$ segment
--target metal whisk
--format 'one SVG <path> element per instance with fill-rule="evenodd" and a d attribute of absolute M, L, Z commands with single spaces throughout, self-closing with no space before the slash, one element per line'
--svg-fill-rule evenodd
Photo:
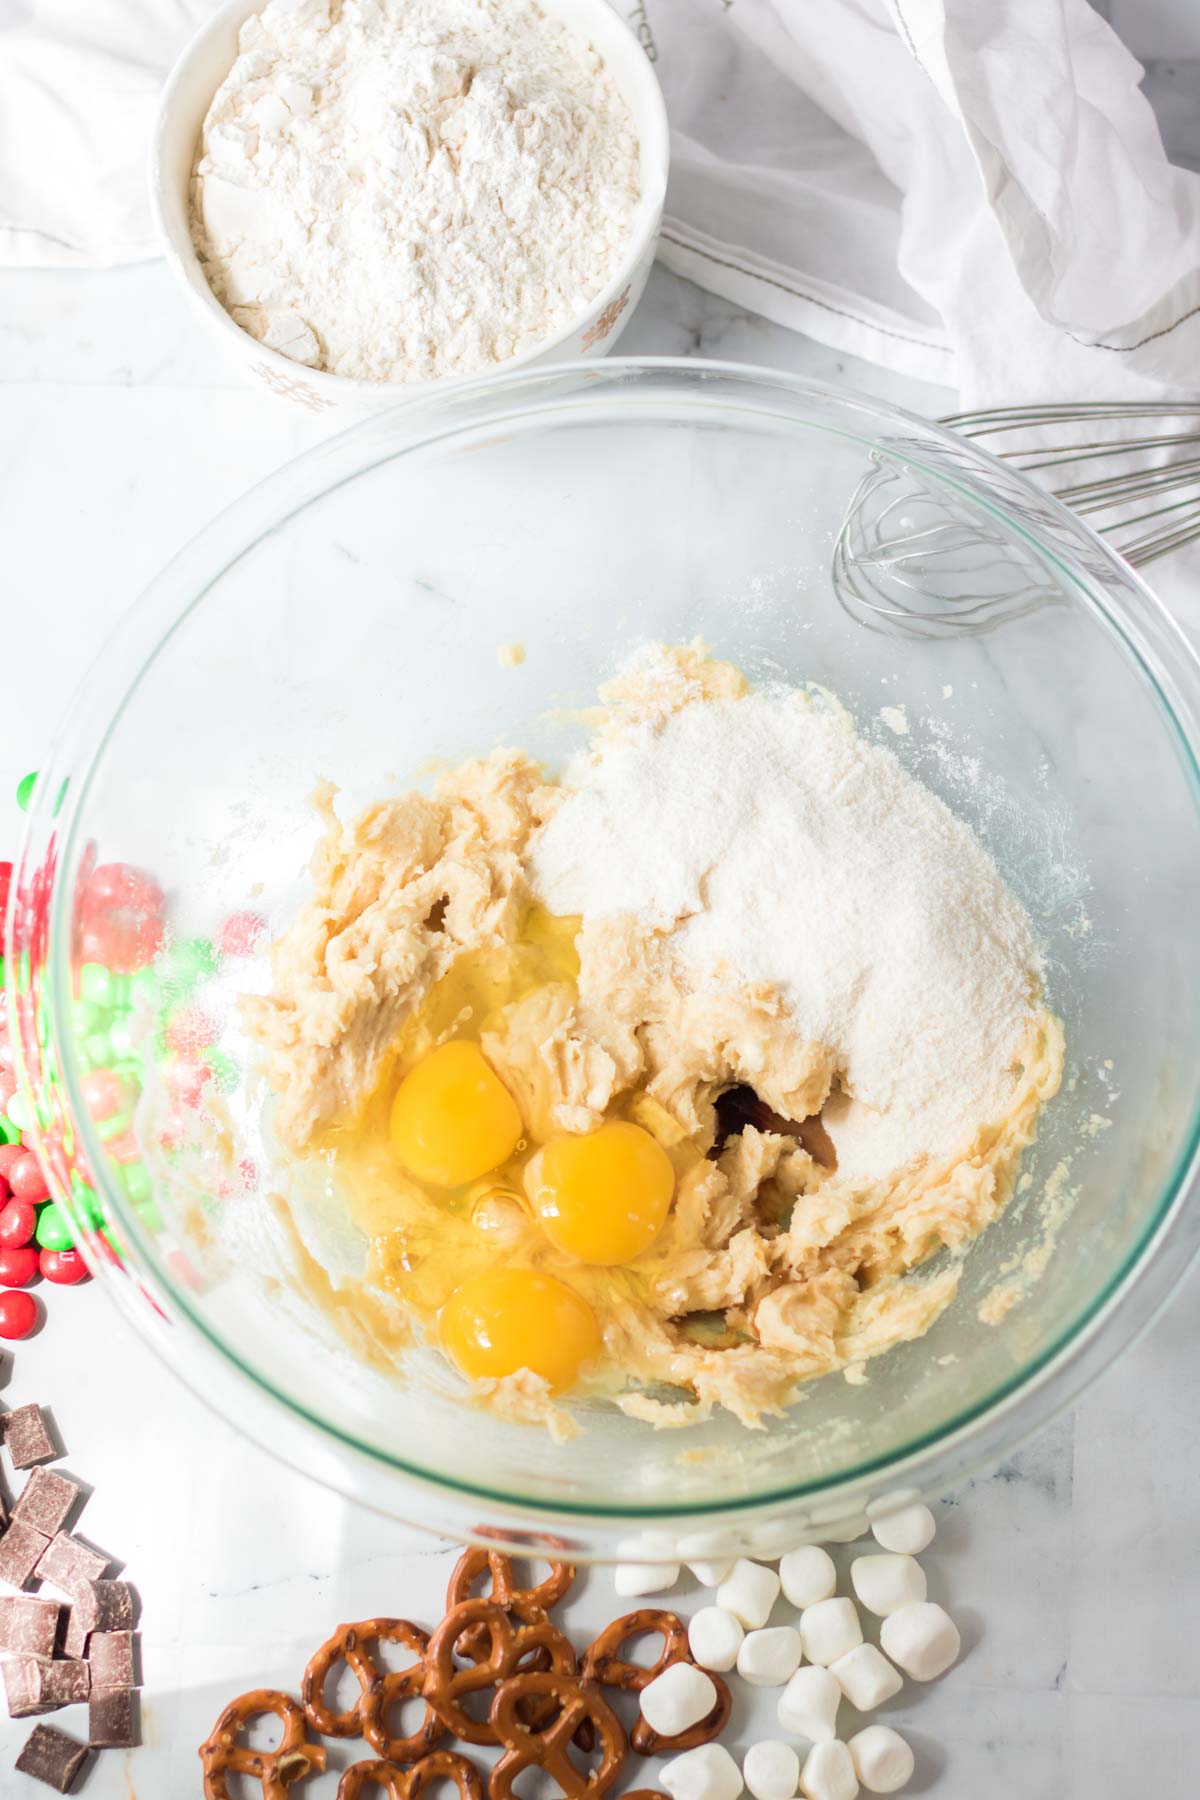
<path fill-rule="evenodd" d="M 977 633 L 1051 603 L 1043 570 L 1032 555 L 1024 558 L 1011 537 L 899 462 L 883 462 L 858 486 L 835 546 L 833 573 L 838 597 L 850 615 L 875 628 L 922 636 Z M 1135 568 L 1200 539 L 1200 403 L 1095 403 L 1020 406 L 955 414 L 939 421 L 1027 474 L 1090 524 Z"/>

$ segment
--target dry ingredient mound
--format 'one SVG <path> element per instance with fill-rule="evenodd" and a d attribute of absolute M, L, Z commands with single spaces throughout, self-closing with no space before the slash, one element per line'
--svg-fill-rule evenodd
<path fill-rule="evenodd" d="M 192 235 L 209 283 L 234 320 L 260 342 L 304 365 L 367 381 L 410 382 L 479 371 L 531 348 L 566 325 L 604 286 L 628 244 L 639 193 L 637 135 L 628 107 L 593 48 L 528 0 L 273 0 L 240 28 L 239 55 L 206 115 L 192 186 Z"/>
<path fill-rule="evenodd" d="M 563 771 L 567 798 L 533 849 L 533 890 L 550 911 L 594 919 L 630 914 L 669 942 L 693 984 L 764 983 L 779 992 L 802 1038 L 830 1047 L 839 1087 L 827 1119 L 843 1170 L 878 1177 L 923 1155 L 947 1153 L 1003 1102 L 1041 978 L 1029 923 L 971 830 L 887 751 L 864 740 L 836 701 L 783 688 L 719 696 L 660 718 L 625 721 Z M 644 688 L 669 690 L 679 664 L 657 646 L 634 660 L 624 676 L 639 709 Z"/>

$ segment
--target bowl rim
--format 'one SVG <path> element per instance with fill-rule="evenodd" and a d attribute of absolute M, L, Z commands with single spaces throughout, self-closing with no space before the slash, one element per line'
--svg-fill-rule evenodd
<path fill-rule="evenodd" d="M 635 278 L 660 229 L 670 162 L 670 135 L 665 99 L 653 66 L 626 20 L 604 0 L 545 0 L 546 9 L 569 24 L 576 14 L 588 17 L 587 36 L 607 58 L 620 45 L 636 96 L 636 103 L 627 93 L 639 135 L 639 164 L 643 184 L 628 245 L 609 280 L 590 303 L 554 334 L 485 372 L 405 383 L 384 383 L 310 368 L 257 341 L 230 316 L 209 286 L 189 231 L 186 195 L 179 219 L 173 216 L 171 198 L 177 194 L 164 169 L 164 148 L 178 128 L 179 94 L 213 40 L 262 9 L 267 0 L 225 0 L 194 33 L 172 66 L 161 90 L 151 132 L 147 174 L 152 221 L 167 265 L 192 307 L 222 336 L 238 358 L 259 360 L 277 377 L 310 385 L 327 402 L 355 402 L 374 408 L 468 385 L 496 374 L 525 369 L 565 346 L 587 321 L 603 312 Z M 654 181 L 653 191 L 646 192 L 647 175 Z"/>
<path fill-rule="evenodd" d="M 88 711 L 99 715 L 106 681 L 121 697 L 91 737 L 57 820 L 61 869 L 73 867 L 83 809 L 99 761 L 128 701 L 169 639 L 214 583 L 263 536 L 349 479 L 467 430 L 494 429 L 508 418 L 547 413 L 545 395 L 562 388 L 561 406 L 578 405 L 586 390 L 620 390 L 658 376 L 680 378 L 698 404 L 706 382 L 723 379 L 850 416 L 860 413 L 877 426 L 912 426 L 953 453 L 965 476 L 925 465 L 906 441 L 903 458 L 990 512 L 1057 568 L 1118 635 L 1176 738 L 1200 806 L 1200 659 L 1162 603 L 1090 528 L 1017 471 L 945 428 L 870 396 L 751 365 L 686 358 L 642 358 L 566 363 L 531 371 L 500 371 L 472 383 L 358 422 L 287 462 L 215 517 L 160 573 L 114 633 L 82 686 L 79 708 L 69 708 L 33 797 L 18 854 L 18 880 L 23 882 L 38 824 L 49 826 L 66 766 L 64 736 Z M 497 1490 L 413 1465 L 322 1418 L 248 1364 L 211 1332 L 175 1279 L 148 1252 L 145 1232 L 123 1195 L 107 1194 L 127 1241 L 199 1338 L 263 1396 L 404 1484 L 447 1497 L 477 1499 L 520 1516 L 595 1522 L 605 1530 L 676 1518 L 732 1519 L 787 1504 L 845 1495 L 875 1477 L 916 1478 L 935 1454 L 966 1456 L 1024 1401 L 1046 1395 L 1003 1449 L 1037 1429 L 1071 1402 L 1158 1313 L 1200 1246 L 1200 1083 L 1189 1129 L 1161 1186 L 1159 1202 L 1120 1268 L 1033 1361 L 969 1406 L 897 1448 L 825 1478 L 776 1483 L 762 1492 L 684 1504 L 613 1507 Z M 103 1147 L 81 1101 L 73 1040 L 65 1029 L 69 985 L 66 881 L 55 881 L 51 904 L 50 1029 L 87 1159 L 96 1170 L 106 1170 Z M 994 492 L 971 479 L 977 470 L 1029 499 L 1081 551 L 1090 551 L 1112 578 L 1104 592 L 1070 549 L 1034 538 Z M 1178 1258 L 1141 1317 L 1099 1346 L 1097 1336 L 1154 1267 L 1156 1247 L 1172 1234 L 1184 1237 Z M 194 563 L 202 564 L 222 530 L 236 547 L 179 608 L 168 588 Z M 1136 637 L 1148 625 L 1163 640 L 1174 677 L 1184 681 L 1187 725 Z M 132 1282 L 109 1282 L 150 1341 L 162 1351 L 140 1308 L 128 1303 Z M 132 679 L 126 642 L 140 632 L 148 648 Z M 378 454 L 350 469 L 361 438 L 379 437 Z M 884 449 L 884 439 L 843 428 L 839 435 Z M 16 996 L 11 917 L 6 980 Z M 21 1092 L 32 1098 L 23 1052 L 17 1043 Z M 51 1172 L 37 1131 L 38 1160 Z"/>

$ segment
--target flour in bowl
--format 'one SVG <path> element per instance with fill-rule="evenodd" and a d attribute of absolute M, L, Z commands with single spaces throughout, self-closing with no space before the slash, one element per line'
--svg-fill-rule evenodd
<path fill-rule="evenodd" d="M 536 346 L 569 323 L 603 289 L 628 246 L 639 196 L 638 141 L 630 110 L 595 50 L 529 0 L 273 0 L 241 27 L 238 59 L 209 107 L 192 185 L 193 235 L 209 284 L 236 322 L 265 345 L 305 365 L 361 379 L 404 383 L 477 372 Z"/>
<path fill-rule="evenodd" d="M 1039 997 L 1038 960 L 1028 920 L 971 830 L 886 749 L 866 742 L 837 703 L 792 689 L 717 696 L 661 713 L 653 705 L 656 690 L 669 707 L 682 674 L 678 662 L 654 649 L 627 671 L 619 687 L 633 696 L 637 722 L 621 724 L 563 772 L 568 797 L 543 831 L 533 855 L 534 890 L 550 910 L 586 918 L 632 913 L 669 943 L 694 978 L 764 983 L 779 991 L 805 1039 L 830 1046 L 840 1082 L 823 1114 L 843 1171 L 879 1176 L 918 1155 L 950 1153 L 985 1118 L 1003 1109 L 1017 1052 Z"/>

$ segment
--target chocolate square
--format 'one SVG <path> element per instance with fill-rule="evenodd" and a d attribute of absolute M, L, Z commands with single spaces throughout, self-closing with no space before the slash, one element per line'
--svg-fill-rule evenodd
<path fill-rule="evenodd" d="M 138 1697 L 131 1688 L 123 1688 L 93 1690 L 89 1705 L 89 1744 L 94 1747 L 132 1747 L 138 1743 Z"/>
<path fill-rule="evenodd" d="M 132 1587 L 125 1580 L 91 1580 L 86 1595 L 81 1596 L 88 1610 L 85 1616 L 90 1617 L 90 1630 L 103 1633 L 131 1630 L 135 1622 L 136 1596 Z"/>
<path fill-rule="evenodd" d="M 106 1555 L 67 1533 L 60 1531 L 52 1540 L 37 1565 L 36 1574 L 40 1580 L 48 1581 L 73 1597 L 81 1596 L 90 1584 L 102 1576 L 110 1561 Z"/>
<path fill-rule="evenodd" d="M 35 1727 L 16 1760 L 15 1768 L 62 1794 L 69 1793 L 79 1772 L 89 1755 L 88 1747 L 50 1725 L 40 1724 Z"/>
<path fill-rule="evenodd" d="M 0 1669 L 10 1718 L 23 1718 L 49 1709 L 43 1699 L 42 1667 L 48 1665 L 47 1659 L 25 1654 L 5 1660 Z"/>
<path fill-rule="evenodd" d="M 47 1661 L 41 1671 L 43 1697 L 47 1707 L 56 1708 L 82 1702 L 89 1697 L 91 1684 L 90 1665 L 84 1660 L 69 1659 Z"/>
<path fill-rule="evenodd" d="M 2 1597 L 0 1601 L 0 1650 L 46 1657 L 53 1655 L 62 1607 L 56 1602 L 28 1597 Z"/>
<path fill-rule="evenodd" d="M 27 1469 L 39 1464 L 57 1459 L 60 1454 L 51 1436 L 41 1408 L 35 1404 L 29 1404 L 7 1413 L 3 1419 L 3 1440 L 14 1467 L 18 1469 Z"/>
<path fill-rule="evenodd" d="M 63 1651 L 66 1656 L 73 1658 L 83 1657 L 88 1650 L 92 1628 L 90 1621 L 91 1612 L 90 1607 L 86 1607 L 77 1602 L 69 1608 L 63 1636 Z"/>
<path fill-rule="evenodd" d="M 34 1575 L 34 1571 L 49 1546 L 50 1539 L 32 1528 L 14 1520 L 8 1525 L 0 1539 L 0 1579 L 18 1588 L 24 1587 Z"/>
<path fill-rule="evenodd" d="M 60 1531 L 81 1494 L 80 1486 L 65 1477 L 40 1466 L 32 1471 L 13 1509 L 14 1518 L 52 1538 Z"/>
<path fill-rule="evenodd" d="M 85 1661 L 57 1660 L 28 1655 L 21 1655 L 7 1659 L 0 1667 L 10 1717 L 24 1717 L 86 1700 L 90 1692 L 90 1667 Z"/>
<path fill-rule="evenodd" d="M 132 1688 L 140 1685 L 137 1676 L 134 1633 L 128 1630 L 94 1631 L 88 1639 L 87 1657 L 91 1667 L 93 1689 Z"/>

